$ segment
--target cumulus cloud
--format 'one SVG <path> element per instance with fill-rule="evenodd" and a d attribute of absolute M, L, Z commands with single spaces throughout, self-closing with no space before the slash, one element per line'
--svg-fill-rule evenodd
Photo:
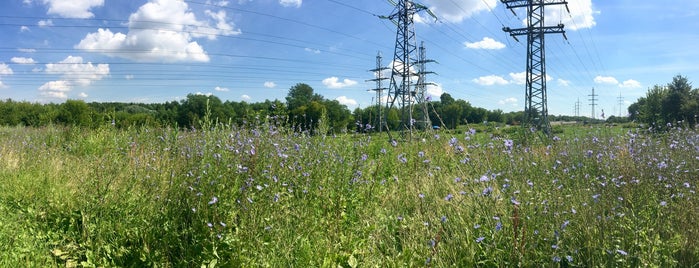
<path fill-rule="evenodd" d="M 275 88 L 277 86 L 276 83 L 269 81 L 265 81 L 267 82 L 264 82 L 263 86 L 267 88 Z"/>
<path fill-rule="evenodd" d="M 337 89 L 346 87 L 351 86 L 357 84 L 357 82 L 353 80 L 347 79 L 342 80 L 344 81 L 339 81 L 339 77 L 330 77 L 325 79 L 321 82 L 327 87 L 333 89 Z"/>
<path fill-rule="evenodd" d="M 464 44 L 467 48 L 476 49 L 486 49 L 495 50 L 502 49 L 506 47 L 504 44 L 493 39 L 488 37 L 484 37 L 481 41 L 475 42 L 465 42 Z"/>
<path fill-rule="evenodd" d="M 302 0 L 279 0 L 279 4 L 285 7 L 294 7 L 298 8 L 301 7 L 302 3 Z"/>
<path fill-rule="evenodd" d="M 439 99 L 440 96 L 444 93 L 445 93 L 441 84 L 437 83 L 433 84 L 431 84 L 426 86 L 426 98 L 429 97 L 434 100 L 435 99 Z"/>
<path fill-rule="evenodd" d="M 594 78 L 594 82 L 598 84 L 615 85 L 619 84 L 618 80 L 616 78 L 609 76 L 598 76 Z"/>
<path fill-rule="evenodd" d="M 517 106 L 518 100 L 515 98 L 511 97 L 499 101 L 497 102 L 501 105 L 504 105 Z"/>
<path fill-rule="evenodd" d="M 87 98 L 88 96 L 89 95 L 84 92 L 80 92 L 78 96 L 81 98 Z"/>
<path fill-rule="evenodd" d="M 39 87 L 40 95 L 46 97 L 50 98 L 63 99 L 67 99 L 67 92 L 71 91 L 71 86 L 68 81 L 59 80 L 57 81 L 51 81 L 46 83 Z"/>
<path fill-rule="evenodd" d="M 52 20 L 48 19 L 49 20 L 41 20 L 37 22 L 37 25 L 40 27 L 44 27 L 53 26 L 53 24 Z"/>
<path fill-rule="evenodd" d="M 594 16 L 601 12 L 593 10 L 592 0 L 575 0 L 573 1 L 568 1 L 569 15 L 565 8 L 547 8 L 546 11 L 545 18 L 547 18 L 545 22 L 548 25 L 556 25 L 562 22 L 565 26 L 565 29 L 570 30 L 575 30 L 594 27 L 596 24 Z"/>
<path fill-rule="evenodd" d="M 27 32 L 31 31 L 29 27 L 27 26 L 20 26 L 20 32 Z"/>
<path fill-rule="evenodd" d="M 336 100 L 341 104 L 348 106 L 357 106 L 358 104 L 358 102 L 356 100 L 349 98 L 345 96 L 340 96 L 335 99 Z"/>
<path fill-rule="evenodd" d="M 572 81 L 562 79 L 558 78 L 560 79 L 557 79 L 557 84 L 560 86 L 566 87 L 570 86 L 571 82 Z"/>
<path fill-rule="evenodd" d="M 480 12 L 495 8 L 497 0 L 425 0 L 424 2 L 435 14 L 439 19 L 456 23 L 460 22 L 467 18 L 469 18 Z"/>
<path fill-rule="evenodd" d="M 189 8 L 187 2 L 174 0 L 151 0 L 129 16 L 129 29 L 127 33 L 113 32 L 109 29 L 100 28 L 97 32 L 89 33 L 77 44 L 75 48 L 138 61 L 191 62 L 208 62 L 210 58 L 201 45 L 194 38 L 205 38 L 213 40 L 219 35 L 234 35 L 241 34 L 240 30 L 236 30 L 228 21 L 225 11 L 214 12 L 209 10 L 204 12 L 209 18 L 214 20 L 215 26 L 211 26 L 210 21 L 197 19 L 195 15 Z"/>
<path fill-rule="evenodd" d="M 100 80 L 110 74 L 109 64 L 100 64 L 94 65 L 90 62 L 84 63 L 82 57 L 76 56 L 69 56 L 65 59 L 57 63 L 50 63 L 45 65 L 45 72 L 49 74 L 60 74 L 64 80 L 68 80 L 72 84 L 83 86 L 89 85 L 94 81 Z"/>
<path fill-rule="evenodd" d="M 510 82 L 513 83 L 520 85 L 522 85 L 526 83 L 526 77 L 527 73 L 525 72 L 520 72 L 518 73 L 509 73 L 511 80 Z M 548 75 L 546 75 L 546 81 L 548 81 L 552 80 L 552 77 Z"/>
<path fill-rule="evenodd" d="M 11 57 L 11 62 L 18 64 L 34 64 L 36 63 L 34 59 L 30 58 L 20 57 L 13 57 L 12 59 Z"/>
<path fill-rule="evenodd" d="M 500 76 L 494 75 L 487 75 L 489 76 L 485 76 L 474 79 L 471 81 L 477 84 L 485 86 L 500 85 L 506 85 L 510 83 L 507 80 Z"/>
<path fill-rule="evenodd" d="M 39 87 L 40 94 L 45 97 L 61 99 L 66 99 L 68 93 L 76 86 L 87 86 L 109 75 L 110 71 L 108 64 L 99 64 L 95 65 L 90 62 L 85 63 L 82 57 L 69 56 L 65 59 L 57 63 L 50 63 L 45 65 L 44 71 L 48 74 L 61 75 L 61 80 L 53 81 L 48 82 Z"/>
<path fill-rule="evenodd" d="M 4 63 L 0 63 L 0 75 L 11 75 L 13 74 L 13 70 L 6 64 Z"/>
<path fill-rule="evenodd" d="M 48 14 L 57 15 L 64 18 L 91 18 L 95 16 L 90 10 L 96 7 L 100 7 L 104 5 L 104 0 L 42 0 L 41 2 L 48 7 Z M 24 0 L 24 4 L 28 4 L 32 2 L 31 0 Z"/>
<path fill-rule="evenodd" d="M 635 80 L 631 79 L 624 81 L 618 85 L 620 86 L 618 87 L 625 88 L 640 88 L 642 87 L 641 83 Z"/>
<path fill-rule="evenodd" d="M 216 86 L 214 89 L 216 91 L 222 92 L 226 92 L 231 91 L 228 88 Z"/>
<path fill-rule="evenodd" d="M 243 94 L 242 96 L 241 94 L 241 99 L 245 101 L 247 101 L 251 100 L 251 97 L 249 95 Z"/>

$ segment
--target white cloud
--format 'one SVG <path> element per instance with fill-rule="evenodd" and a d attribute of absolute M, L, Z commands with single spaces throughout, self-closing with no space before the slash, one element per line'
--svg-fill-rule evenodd
<path fill-rule="evenodd" d="M 493 39 L 488 37 L 484 37 L 481 41 L 475 42 L 465 42 L 464 44 L 467 48 L 476 49 L 489 49 L 493 50 L 502 49 L 506 47 L 504 44 Z"/>
<path fill-rule="evenodd" d="M 89 10 L 95 7 L 99 7 L 104 5 L 104 0 L 43 0 L 42 3 L 48 6 L 48 14 L 52 14 L 57 15 L 61 17 L 68 18 L 91 18 L 95 15 Z M 23 2 L 27 4 L 32 1 L 26 0 Z"/>
<path fill-rule="evenodd" d="M 560 79 L 557 79 L 557 83 L 559 86 L 566 87 L 570 86 L 571 82 L 572 81 L 562 79 L 558 78 Z"/>
<path fill-rule="evenodd" d="M 314 49 L 306 47 L 304 50 L 307 52 L 309 52 L 315 54 L 320 54 L 321 52 L 320 50 L 316 49 Z"/>
<path fill-rule="evenodd" d="M 20 64 L 34 64 L 36 63 L 34 59 L 30 58 L 20 57 L 15 57 L 11 58 L 11 60 L 13 63 Z"/>
<path fill-rule="evenodd" d="M 519 84 L 517 85 L 522 85 L 526 83 L 526 72 L 521 72 L 517 73 L 509 73 L 512 83 Z"/>
<path fill-rule="evenodd" d="M 442 85 L 438 83 L 434 83 L 436 84 L 431 84 L 426 86 L 426 98 L 429 97 L 434 100 L 436 99 L 438 100 L 441 95 L 446 92 L 442 89 Z"/>
<path fill-rule="evenodd" d="M 321 82 L 327 87 L 333 89 L 337 89 L 346 87 L 351 86 L 357 84 L 357 82 L 353 80 L 347 79 L 342 80 L 344 81 L 339 81 L 339 77 L 330 77 L 325 79 Z"/>
<path fill-rule="evenodd" d="M 269 88 L 275 88 L 277 86 L 276 83 L 269 81 L 267 81 L 263 83 L 264 87 Z"/>
<path fill-rule="evenodd" d="M 625 88 L 640 88 L 642 87 L 641 83 L 635 80 L 631 79 L 624 81 L 618 85 L 620 86 L 618 87 Z"/>
<path fill-rule="evenodd" d="M 6 88 L 7 87 L 1 80 L 0 83 L 0 88 Z"/>
<path fill-rule="evenodd" d="M 569 15 L 565 8 L 547 8 L 545 16 L 547 25 L 556 25 L 560 23 L 564 24 L 566 30 L 575 30 L 594 27 L 596 24 L 594 17 L 594 15 L 601 13 L 593 10 L 592 0 L 574 0 L 572 1 L 568 1 Z"/>
<path fill-rule="evenodd" d="M 231 91 L 228 88 L 216 86 L 214 89 L 216 91 L 222 92 L 226 92 Z"/>
<path fill-rule="evenodd" d="M 489 76 L 485 76 L 474 79 L 471 81 L 477 84 L 485 86 L 500 85 L 507 85 L 509 82 L 502 77 L 501 76 L 493 75 L 487 75 Z"/>
<path fill-rule="evenodd" d="M 232 24 L 228 23 L 225 11 L 215 12 L 208 10 L 204 13 L 215 21 L 216 25 L 211 26 L 209 21 L 198 20 L 195 15 L 189 8 L 187 2 L 175 0 L 152 0 L 142 6 L 134 13 L 130 15 L 128 24 L 129 29 L 126 34 L 118 32 L 114 33 L 109 29 L 100 29 L 96 32 L 87 34 L 74 48 L 103 53 L 112 56 L 116 56 L 138 61 L 154 61 L 175 62 L 179 61 L 192 62 L 208 62 L 210 58 L 201 45 L 193 39 L 205 37 L 213 41 L 219 35 L 234 35 L 241 34 L 240 30 L 234 29 Z"/>
<path fill-rule="evenodd" d="M 229 1 L 214 1 L 208 0 L 204 3 L 206 3 L 206 5 L 213 5 L 223 7 L 225 7 L 229 5 Z M 243 0 L 239 1 L 242 2 L 242 1 Z"/>
<path fill-rule="evenodd" d="M 6 64 L 4 63 L 0 63 L 0 75 L 11 75 L 13 74 L 13 70 Z"/>
<path fill-rule="evenodd" d="M 37 25 L 40 27 L 44 27 L 53 26 L 53 24 L 52 20 L 48 19 L 49 20 L 41 20 L 37 22 Z"/>
<path fill-rule="evenodd" d="M 58 81 L 51 81 L 46 83 L 39 87 L 40 95 L 46 97 L 60 99 L 67 99 L 67 94 L 71 89 L 71 84 L 67 81 L 60 80 Z"/>
<path fill-rule="evenodd" d="M 87 98 L 88 96 L 89 95 L 84 92 L 80 92 L 78 96 L 81 98 Z"/>
<path fill-rule="evenodd" d="M 249 95 L 243 94 L 242 96 L 241 94 L 241 99 L 245 101 L 247 101 L 251 100 L 251 97 Z"/>
<path fill-rule="evenodd" d="M 126 74 L 124 78 L 127 80 L 131 80 L 134 79 L 134 75 L 128 74 L 127 76 Z"/>
<path fill-rule="evenodd" d="M 594 78 L 594 82 L 598 84 L 615 85 L 619 84 L 618 80 L 616 78 L 609 76 L 598 76 Z"/>
<path fill-rule="evenodd" d="M 356 100 L 349 98 L 345 96 L 341 96 L 334 99 L 336 100 L 341 104 L 348 106 L 357 106 L 358 104 Z"/>
<path fill-rule="evenodd" d="M 499 104 L 502 105 L 518 106 L 518 100 L 515 98 L 512 97 L 508 98 L 498 101 Z"/>
<path fill-rule="evenodd" d="M 520 85 L 522 85 L 526 83 L 526 72 L 520 72 L 518 73 L 509 73 L 511 80 L 510 82 L 513 83 Z M 547 74 L 546 77 L 546 81 L 548 81 L 552 80 L 552 77 Z"/>
<path fill-rule="evenodd" d="M 29 27 L 27 26 L 21 26 L 20 28 L 20 32 L 27 32 L 31 31 Z"/>
<path fill-rule="evenodd" d="M 94 65 L 90 62 L 84 63 L 82 57 L 69 56 L 65 59 L 57 63 L 50 63 L 45 65 L 46 67 L 45 72 L 49 74 L 58 74 L 62 75 L 63 79 L 69 81 L 71 85 L 88 86 L 94 81 L 100 80 L 110 74 L 109 64 L 100 64 Z"/>
<path fill-rule="evenodd" d="M 294 7 L 298 8 L 301 7 L 302 3 L 302 0 L 279 0 L 279 4 L 285 7 Z"/>
<path fill-rule="evenodd" d="M 195 92 L 194 95 L 206 96 L 208 97 L 213 95 L 213 93 L 207 92 L 208 93 L 199 92 Z"/>
<path fill-rule="evenodd" d="M 498 0 L 426 0 L 424 1 L 440 20 L 444 20 L 457 23 L 462 21 L 467 18 L 469 18 L 480 12 L 487 11 L 490 9 L 494 9 Z"/>

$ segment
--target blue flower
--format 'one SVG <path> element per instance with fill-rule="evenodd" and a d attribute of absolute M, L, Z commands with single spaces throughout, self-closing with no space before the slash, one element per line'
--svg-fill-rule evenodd
<path fill-rule="evenodd" d="M 496 231 L 500 231 L 502 228 L 502 224 L 501 222 L 497 222 L 496 227 Z"/>
<path fill-rule="evenodd" d="M 478 243 L 482 242 L 485 238 L 486 237 L 478 237 L 476 240 L 477 244 Z"/>
<path fill-rule="evenodd" d="M 215 196 L 207 203 L 210 205 L 212 205 L 218 202 L 218 198 Z"/>
<path fill-rule="evenodd" d="M 451 194 L 449 194 L 444 198 L 446 201 L 451 201 L 449 200 L 453 199 L 453 195 Z"/>
<path fill-rule="evenodd" d="M 615 251 L 621 255 L 625 256 L 629 254 L 625 251 L 620 249 L 618 249 Z"/>

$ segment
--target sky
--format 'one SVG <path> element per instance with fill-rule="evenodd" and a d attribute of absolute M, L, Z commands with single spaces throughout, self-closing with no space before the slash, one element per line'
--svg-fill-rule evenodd
<path fill-rule="evenodd" d="M 0 98 L 43 103 L 61 103 L 68 99 L 80 99 L 89 102 L 125 102 L 158 103 L 182 100 L 189 94 L 212 94 L 224 100 L 254 102 L 278 99 L 283 101 L 290 88 L 298 83 L 305 83 L 327 99 L 335 99 L 353 109 L 374 104 L 376 83 L 366 80 L 375 79 L 376 55 L 382 55 L 381 67 L 390 66 L 394 56 L 396 25 L 383 17 L 393 14 L 396 8 L 387 0 L 136 0 L 124 1 L 102 0 L 3 0 L 0 5 Z M 546 6 L 546 23 L 550 25 L 565 24 L 566 38 L 560 34 L 548 34 L 545 38 L 548 108 L 552 115 L 575 115 L 577 102 L 579 115 L 592 116 L 591 95 L 594 87 L 596 100 L 595 117 L 626 114 L 627 107 L 655 85 L 667 85 L 675 75 L 684 75 L 691 81 L 699 81 L 699 0 L 658 1 L 654 0 L 568 0 L 568 10 L 562 5 Z M 490 110 L 519 111 L 524 109 L 526 54 L 526 37 L 520 35 L 519 42 L 503 31 L 503 27 L 524 28 L 525 9 L 508 10 L 499 0 L 421 0 L 435 16 L 423 11 L 415 17 L 416 45 L 424 44 L 427 58 L 435 61 L 427 64 L 428 94 L 437 100 L 443 92 Z"/>

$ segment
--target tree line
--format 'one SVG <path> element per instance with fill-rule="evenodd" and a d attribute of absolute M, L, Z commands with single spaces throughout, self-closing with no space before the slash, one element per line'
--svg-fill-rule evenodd
<path fill-rule="evenodd" d="M 649 89 L 644 97 L 639 98 L 636 102 L 629 106 L 628 110 L 630 119 L 639 122 L 648 124 L 657 128 L 662 128 L 669 124 L 681 124 L 693 127 L 698 123 L 699 111 L 699 89 L 692 89 L 692 86 L 686 76 L 676 75 L 671 82 L 664 86 L 656 85 Z"/>
<path fill-rule="evenodd" d="M 378 131 L 379 107 L 375 105 L 350 111 L 347 107 L 336 100 L 329 100 L 314 92 L 312 87 L 302 82 L 290 88 L 284 102 L 277 100 L 253 103 L 229 101 L 224 101 L 213 95 L 188 94 L 184 100 L 159 103 L 87 102 L 80 100 L 68 100 L 61 104 L 51 103 L 45 104 L 10 100 L 0 101 L 0 125 L 11 126 L 26 126 L 39 127 L 49 125 L 60 125 L 96 128 L 110 124 L 118 128 L 136 126 L 159 127 L 200 128 L 205 121 L 241 125 L 270 119 L 277 120 L 296 130 L 313 130 L 323 127 L 326 131 L 338 133 L 344 131 Z M 462 124 L 489 122 L 516 125 L 523 119 L 523 111 L 505 113 L 501 110 L 489 110 L 473 106 L 465 100 L 455 99 L 448 93 L 443 93 L 438 100 L 427 102 L 429 118 L 433 126 L 444 128 L 455 128 Z M 399 115 L 401 111 L 395 107 L 389 109 L 381 106 L 388 129 L 399 129 L 401 122 Z M 550 116 L 552 120 L 575 121 L 584 121 L 584 117 Z M 420 109 L 414 109 L 414 118 L 420 118 Z"/>

